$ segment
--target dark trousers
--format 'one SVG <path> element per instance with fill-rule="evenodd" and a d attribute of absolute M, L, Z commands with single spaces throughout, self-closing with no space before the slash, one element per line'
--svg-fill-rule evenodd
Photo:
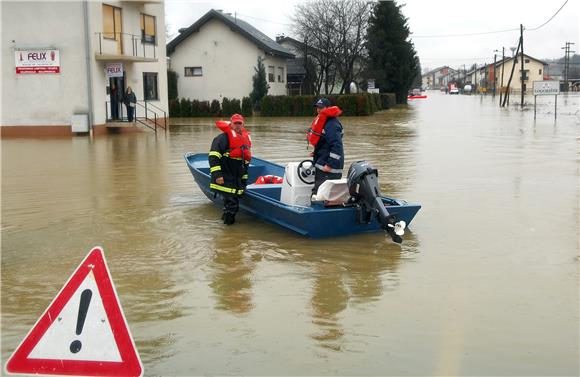
<path fill-rule="evenodd" d="M 111 119 L 115 120 L 119 119 L 119 103 L 116 101 L 111 101 Z"/>
<path fill-rule="evenodd" d="M 316 168 L 315 173 L 315 182 L 314 187 L 312 191 L 313 194 L 316 194 L 318 189 L 322 183 L 329 179 L 341 179 L 342 175 L 341 173 L 328 173 Z"/>
<path fill-rule="evenodd" d="M 129 105 L 126 106 L 127 110 L 127 113 L 128 121 L 131 122 L 133 121 L 133 116 L 135 108 Z"/>
<path fill-rule="evenodd" d="M 224 213 L 236 214 L 238 212 L 239 208 L 239 196 L 237 195 L 227 193 L 223 193 L 224 207 L 223 209 Z"/>
<path fill-rule="evenodd" d="M 235 223 L 235 216 L 239 209 L 239 196 L 232 194 L 226 193 L 222 193 L 224 204 L 222 219 L 226 225 L 231 225 Z"/>

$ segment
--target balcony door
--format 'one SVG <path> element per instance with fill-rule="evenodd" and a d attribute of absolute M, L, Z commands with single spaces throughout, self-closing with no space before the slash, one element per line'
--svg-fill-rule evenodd
<path fill-rule="evenodd" d="M 123 54 L 123 43 L 122 20 L 122 10 L 121 8 L 110 6 L 112 5 L 103 4 L 102 8 L 103 10 L 103 38 L 115 41 L 116 45 L 116 50 L 117 54 Z"/>

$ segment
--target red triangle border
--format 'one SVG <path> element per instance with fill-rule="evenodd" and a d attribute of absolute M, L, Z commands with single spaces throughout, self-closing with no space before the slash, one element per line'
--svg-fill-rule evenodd
<path fill-rule="evenodd" d="M 5 366 L 7 373 L 21 373 L 28 374 L 94 376 L 141 376 L 143 372 L 143 367 L 119 302 L 104 255 L 102 248 L 96 246 L 89 253 L 70 278 L 9 359 Z M 29 359 L 28 356 L 32 351 L 85 279 L 90 271 L 93 272 L 98 290 L 116 343 L 122 360 L 121 362 L 73 360 Z"/>

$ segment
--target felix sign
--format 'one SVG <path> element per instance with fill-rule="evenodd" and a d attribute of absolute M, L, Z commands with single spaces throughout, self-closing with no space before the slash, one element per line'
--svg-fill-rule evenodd
<path fill-rule="evenodd" d="M 105 68 L 106 76 L 110 78 L 111 77 L 123 77 L 123 64 L 121 63 L 110 63 L 105 66 Z"/>
<path fill-rule="evenodd" d="M 36 49 L 32 50 L 15 50 L 15 62 L 16 74 L 31 74 L 54 73 L 60 73 L 60 55 L 58 49 Z"/>

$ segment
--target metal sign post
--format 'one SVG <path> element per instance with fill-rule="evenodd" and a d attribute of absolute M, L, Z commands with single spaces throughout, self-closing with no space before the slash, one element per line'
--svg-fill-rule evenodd
<path fill-rule="evenodd" d="M 559 81 L 533 81 L 534 107 L 534 119 L 536 119 L 536 97 L 539 95 L 555 95 L 555 120 L 557 117 L 557 96 L 559 93 Z"/>

